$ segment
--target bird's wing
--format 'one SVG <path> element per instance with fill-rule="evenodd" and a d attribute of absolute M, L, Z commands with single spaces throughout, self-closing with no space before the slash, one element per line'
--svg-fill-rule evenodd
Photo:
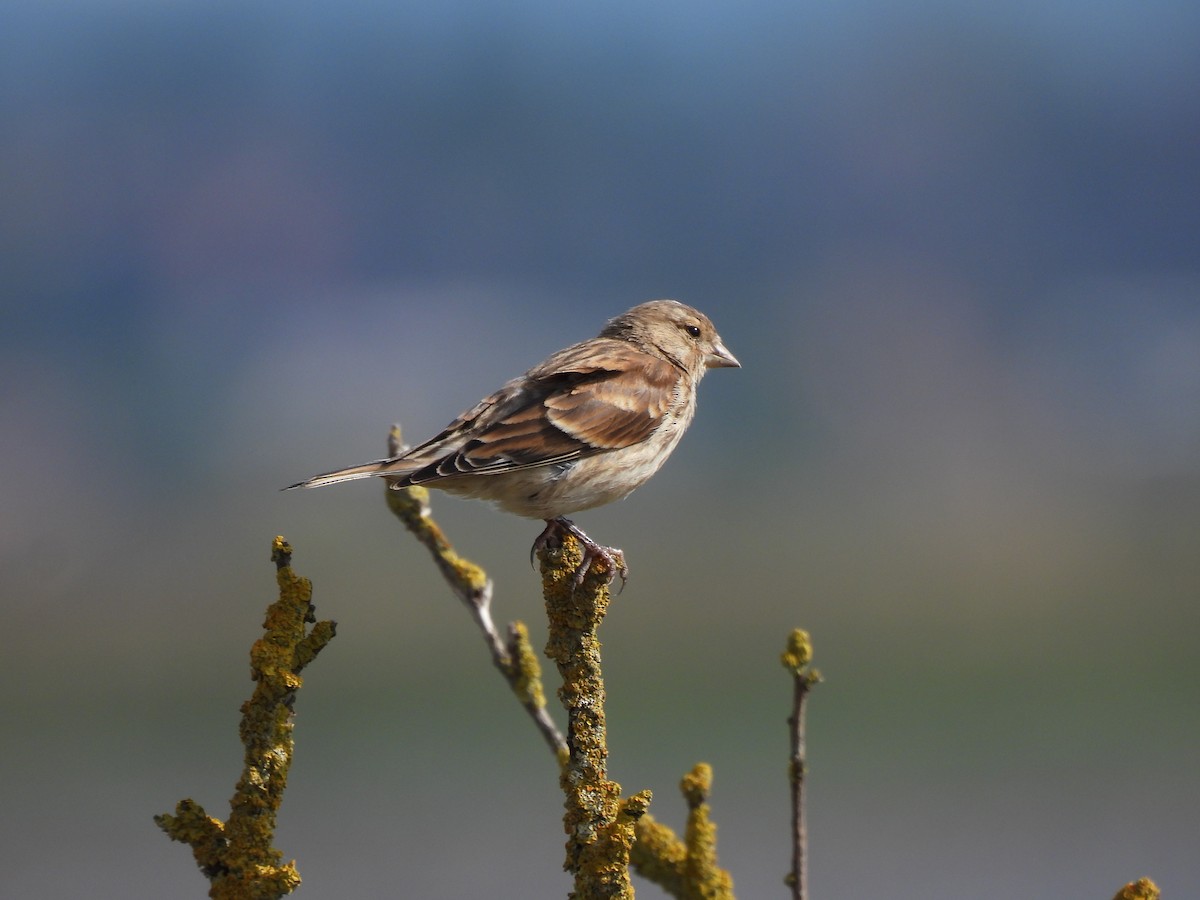
<path fill-rule="evenodd" d="M 681 372 L 670 363 L 620 340 L 594 340 L 562 350 L 522 377 L 512 381 L 455 420 L 443 432 L 395 462 L 395 471 L 405 473 L 404 484 L 418 484 L 445 477 L 497 474 L 512 470 L 563 463 L 600 452 L 623 448 L 646 440 L 662 423 L 676 397 Z"/>

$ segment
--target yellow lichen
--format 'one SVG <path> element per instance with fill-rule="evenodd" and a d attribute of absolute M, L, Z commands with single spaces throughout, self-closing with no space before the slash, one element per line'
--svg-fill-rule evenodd
<path fill-rule="evenodd" d="M 687 848 L 670 827 L 658 822 L 650 814 L 646 814 L 636 824 L 637 841 L 630 853 L 631 863 L 642 877 L 658 885 L 671 896 L 682 897 L 685 883 L 685 869 L 687 857 Z"/>
<path fill-rule="evenodd" d="M 782 665 L 795 675 L 799 675 L 812 661 L 812 646 L 809 634 L 804 630 L 797 628 L 791 632 L 786 648 L 781 657 Z"/>
<path fill-rule="evenodd" d="M 512 657 L 511 662 L 514 674 L 513 688 L 522 702 L 531 704 L 539 709 L 545 707 L 546 701 L 541 676 L 540 664 L 530 642 L 528 628 L 523 622 L 513 622 L 510 628 L 510 648 Z"/>
<path fill-rule="evenodd" d="M 712 769 L 708 764 L 700 763 L 681 781 L 681 789 L 689 807 L 685 839 L 687 858 L 685 865 L 686 896 L 698 900 L 732 900 L 732 879 L 728 872 L 717 866 L 716 826 L 711 819 L 708 798 L 712 782 Z"/>
<path fill-rule="evenodd" d="M 685 837 L 682 842 L 671 829 L 647 815 L 637 824 L 637 842 L 630 856 L 631 862 L 641 876 L 661 887 L 668 895 L 689 900 L 734 900 L 731 874 L 717 866 L 716 839 L 716 826 L 711 820 L 707 801 L 712 782 L 712 769 L 707 763 L 700 763 L 681 779 L 680 788 L 689 808 Z"/>
<path fill-rule="evenodd" d="M 693 770 L 681 779 L 680 789 L 690 808 L 706 801 L 711 788 L 712 778 L 712 767 L 705 763 L 698 763 Z"/>
<path fill-rule="evenodd" d="M 1127 884 L 1115 895 L 1114 900 L 1159 900 L 1160 890 L 1150 878 L 1141 878 L 1134 882 Z"/>

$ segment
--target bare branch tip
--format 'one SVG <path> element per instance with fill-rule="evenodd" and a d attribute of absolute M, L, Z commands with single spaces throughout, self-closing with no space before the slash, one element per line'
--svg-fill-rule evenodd
<path fill-rule="evenodd" d="M 292 555 L 293 551 L 291 546 L 281 534 L 273 539 L 271 558 L 277 569 L 282 569 L 290 565 Z"/>
<path fill-rule="evenodd" d="M 813 649 L 810 635 L 802 629 L 797 628 L 793 630 L 789 636 L 785 650 L 781 656 L 781 662 L 783 666 L 797 676 L 801 675 L 803 671 L 810 665 L 813 657 Z"/>
<path fill-rule="evenodd" d="M 681 779 L 680 789 L 690 808 L 694 808 L 707 801 L 711 791 L 713 772 L 711 765 L 702 762 L 697 764 L 691 771 Z"/>
<path fill-rule="evenodd" d="M 622 800 L 619 814 L 635 821 L 647 814 L 653 796 L 652 791 L 646 789 Z"/>
<path fill-rule="evenodd" d="M 401 425 L 398 423 L 393 423 L 389 430 L 387 442 L 388 446 L 388 457 L 396 457 L 401 455 L 410 448 L 403 442 Z"/>

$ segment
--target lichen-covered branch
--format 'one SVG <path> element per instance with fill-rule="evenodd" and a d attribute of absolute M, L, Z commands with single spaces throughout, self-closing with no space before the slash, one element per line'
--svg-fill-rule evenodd
<path fill-rule="evenodd" d="M 559 778 L 566 796 L 564 826 L 567 835 L 565 868 L 575 876 L 574 900 L 633 897 L 628 868 L 638 820 L 644 816 L 652 795 L 647 790 L 622 800 L 620 786 L 607 778 L 605 699 L 598 632 L 610 599 L 608 587 L 613 575 L 603 558 L 595 558 L 578 586 L 575 575 L 583 560 L 582 548 L 573 535 L 563 533 L 559 548 L 538 551 L 549 626 L 546 653 L 558 667 L 563 683 L 558 693 L 568 715 L 567 741 L 569 756 Z"/>
<path fill-rule="evenodd" d="M 448 585 L 464 604 L 483 635 L 495 666 L 505 678 L 561 765 L 566 760 L 566 741 L 547 711 L 539 662 L 529 642 L 528 630 L 522 622 L 514 622 L 509 625 L 507 639 L 501 637 L 493 621 L 490 610 L 494 585 L 482 568 L 457 553 L 431 515 L 428 490 L 422 486 L 394 489 L 389 485 L 385 495 L 389 508 L 429 552 Z M 389 434 L 388 446 L 389 456 L 398 456 L 404 449 L 399 425 L 394 425 Z"/>
<path fill-rule="evenodd" d="M 660 887 L 669 895 L 678 898 L 686 898 L 686 875 L 687 847 L 670 827 L 657 821 L 649 812 L 637 823 L 636 842 L 630 853 L 630 861 L 637 874 Z"/>
<path fill-rule="evenodd" d="M 293 751 L 292 720 L 296 693 L 303 684 L 299 673 L 332 640 L 337 626 L 331 621 L 315 622 L 311 582 L 294 574 L 290 565 L 292 549 L 281 536 L 273 542 L 272 559 L 276 564 L 279 599 L 268 608 L 263 635 L 251 649 L 251 675 L 256 684 L 253 696 L 242 705 L 241 737 L 244 748 L 244 769 L 231 802 L 231 812 L 227 823 L 207 815 L 202 807 L 190 799 L 179 802 L 174 813 L 155 816 L 155 821 L 172 839 L 188 843 L 201 870 L 211 882 L 209 896 L 221 900 L 266 900 L 281 897 L 293 891 L 301 881 L 294 862 L 282 863 L 283 854 L 272 846 L 277 812 L 283 796 Z"/>
<path fill-rule="evenodd" d="M 785 880 L 791 889 L 794 900 L 804 900 L 807 896 L 807 835 L 804 792 L 807 771 L 805 737 L 805 703 L 809 690 L 822 680 L 819 671 L 811 667 L 812 647 L 808 633 L 796 628 L 790 635 L 787 646 L 781 657 L 782 665 L 793 675 L 793 711 L 788 720 L 791 734 L 791 752 L 789 760 L 789 784 L 791 789 L 793 858 L 791 870 Z"/>
<path fill-rule="evenodd" d="M 613 575 L 602 558 L 594 560 L 580 585 L 574 582 L 584 554 L 574 535 L 564 535 L 560 547 L 539 552 L 550 627 L 546 653 L 557 663 L 564 682 L 558 694 L 568 712 L 568 738 L 564 738 L 547 712 L 540 668 L 524 623 L 510 623 L 506 640 L 501 638 L 490 615 L 493 584 L 480 567 L 459 556 L 431 515 L 428 490 L 418 487 L 395 490 L 388 486 L 387 505 L 430 553 L 451 590 L 460 598 L 483 634 L 495 665 L 510 685 L 559 761 L 566 800 L 565 828 L 568 834 L 566 868 L 577 876 L 573 898 L 633 898 L 628 871 L 631 851 L 639 858 L 639 872 L 662 884 L 648 872 L 673 870 L 672 843 L 654 841 L 644 823 L 653 821 L 646 813 L 652 795 L 647 791 L 622 799 L 619 785 L 606 779 L 607 752 L 604 722 L 604 695 L 597 630 L 609 603 L 608 587 Z M 714 828 L 707 820 L 707 804 L 701 801 L 689 817 L 689 835 L 695 834 L 694 846 L 709 848 L 693 855 L 691 884 L 725 883 L 725 893 L 694 892 L 675 896 L 733 898 L 727 873 L 715 868 Z M 388 446 L 389 457 L 404 451 L 398 426 L 392 426 Z M 679 848 L 679 860 L 688 863 L 688 849 L 665 830 Z"/>
<path fill-rule="evenodd" d="M 717 865 L 716 842 L 716 826 L 711 820 L 708 799 L 711 790 L 712 770 L 708 764 L 699 763 L 679 784 L 689 809 L 684 841 L 680 841 L 672 830 L 647 815 L 638 823 L 637 840 L 631 855 L 631 861 L 639 875 L 659 885 L 669 894 L 681 900 L 734 900 L 732 879 L 729 873 Z"/>
<path fill-rule="evenodd" d="M 711 821 L 708 799 L 711 790 L 712 770 L 708 764 L 700 763 L 681 781 L 680 787 L 689 809 L 685 838 L 687 850 L 686 883 L 689 889 L 688 897 L 697 900 L 732 900 L 733 896 L 731 875 L 717 865 L 716 838 L 716 825 Z"/>

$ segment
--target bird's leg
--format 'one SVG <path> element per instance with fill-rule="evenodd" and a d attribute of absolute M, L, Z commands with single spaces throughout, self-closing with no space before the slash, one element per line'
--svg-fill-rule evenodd
<path fill-rule="evenodd" d="M 577 588 L 582 582 L 593 560 L 599 558 L 605 562 L 610 572 L 609 585 L 619 573 L 622 581 L 622 591 L 627 581 L 628 567 L 624 560 L 624 554 L 620 549 L 602 546 L 592 539 L 572 522 L 564 517 L 546 520 L 546 527 L 535 541 L 531 550 L 531 564 L 537 551 L 559 542 L 563 531 L 572 534 L 583 546 L 583 558 L 575 573 L 574 583 Z"/>

